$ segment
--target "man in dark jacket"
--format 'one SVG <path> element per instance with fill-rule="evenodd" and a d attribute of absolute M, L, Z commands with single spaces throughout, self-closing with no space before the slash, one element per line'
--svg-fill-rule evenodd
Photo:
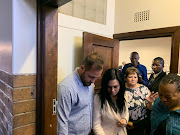
<path fill-rule="evenodd" d="M 159 86 L 161 80 L 166 74 L 163 70 L 164 66 L 164 62 L 163 58 L 159 57 L 156 57 L 152 62 L 152 68 L 153 72 L 150 77 L 148 81 L 148 84 L 147 85 L 150 91 L 158 92 Z"/>

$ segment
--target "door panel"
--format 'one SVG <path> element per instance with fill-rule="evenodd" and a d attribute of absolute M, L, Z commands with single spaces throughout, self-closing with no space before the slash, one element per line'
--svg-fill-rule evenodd
<path fill-rule="evenodd" d="M 118 68 L 119 56 L 119 41 L 117 39 L 113 39 L 96 35 L 90 33 L 84 32 L 83 35 L 83 57 L 86 57 L 89 53 L 93 52 L 97 52 L 101 55 L 102 55 L 104 62 L 104 68 L 103 73 L 108 69 L 113 67 Z M 97 80 L 95 84 L 95 90 L 98 91 L 101 87 L 101 78 Z"/>

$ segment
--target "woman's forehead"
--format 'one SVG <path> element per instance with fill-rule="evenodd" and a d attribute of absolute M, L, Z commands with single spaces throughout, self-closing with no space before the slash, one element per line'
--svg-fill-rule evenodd
<path fill-rule="evenodd" d="M 159 88 L 159 92 L 163 93 L 167 93 L 172 94 L 176 92 L 179 92 L 177 88 L 177 86 L 174 82 L 173 84 L 160 84 Z"/>

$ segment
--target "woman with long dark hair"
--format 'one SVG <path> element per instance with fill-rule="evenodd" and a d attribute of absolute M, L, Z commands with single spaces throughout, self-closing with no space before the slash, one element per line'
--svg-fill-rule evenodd
<path fill-rule="evenodd" d="M 101 89 L 99 93 L 94 96 L 94 104 L 93 123 L 93 130 L 95 134 L 96 135 L 127 135 L 125 125 L 126 127 L 129 118 L 128 107 L 127 109 L 126 101 L 124 95 L 125 91 L 125 87 L 124 80 L 121 73 L 118 69 L 114 68 L 110 69 L 108 69 L 104 74 L 102 78 L 101 85 Z"/>

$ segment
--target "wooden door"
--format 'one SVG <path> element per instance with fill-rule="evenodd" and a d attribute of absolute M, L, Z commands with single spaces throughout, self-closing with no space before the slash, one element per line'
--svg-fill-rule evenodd
<path fill-rule="evenodd" d="M 86 57 L 89 53 L 93 52 L 97 52 L 102 55 L 104 62 L 104 66 L 103 73 L 108 69 L 113 67 L 118 68 L 119 58 L 119 40 L 115 39 L 113 39 L 97 35 L 95 35 L 90 33 L 84 32 L 83 35 L 83 57 Z M 95 88 L 96 91 L 100 89 L 101 87 L 101 78 L 97 80 L 95 84 L 96 87 Z"/>

